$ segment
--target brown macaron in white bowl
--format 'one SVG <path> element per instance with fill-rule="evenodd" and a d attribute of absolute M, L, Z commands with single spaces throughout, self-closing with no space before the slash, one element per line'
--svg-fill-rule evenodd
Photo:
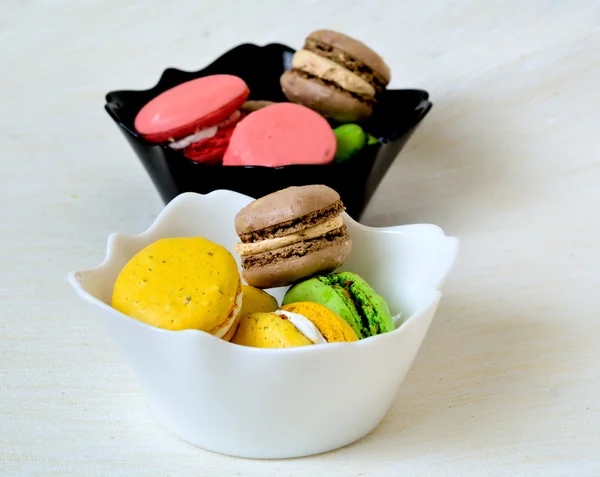
<path fill-rule="evenodd" d="M 241 242 L 236 245 L 236 252 L 241 256 L 242 276 L 249 285 L 261 288 L 272 288 L 290 285 L 304 278 L 320 273 L 331 272 L 340 266 L 350 254 L 352 242 L 342 217 L 344 206 L 338 192 L 324 185 L 312 185 L 300 187 L 290 187 L 273 193 L 253 201 L 240 210 L 235 217 L 235 228 Z"/>

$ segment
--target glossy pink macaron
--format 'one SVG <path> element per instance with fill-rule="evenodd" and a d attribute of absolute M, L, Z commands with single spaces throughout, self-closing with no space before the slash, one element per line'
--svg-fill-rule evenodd
<path fill-rule="evenodd" d="M 140 110 L 135 119 L 134 127 L 139 134 L 149 141 L 159 143 L 171 140 L 178 140 L 204 129 L 214 127 L 225 121 L 240 108 L 249 95 L 249 88 L 241 78 L 232 75 L 220 74 L 200 78 L 183 83 L 168 90 L 151 100 Z"/>
<path fill-rule="evenodd" d="M 333 161 L 337 145 L 335 136 L 330 125 L 322 116 L 308 108 L 294 103 L 277 103 L 251 113 L 238 123 L 230 139 L 229 146 L 223 158 L 223 166 L 256 166 L 277 167 L 295 164 L 314 165 L 327 164 Z"/>

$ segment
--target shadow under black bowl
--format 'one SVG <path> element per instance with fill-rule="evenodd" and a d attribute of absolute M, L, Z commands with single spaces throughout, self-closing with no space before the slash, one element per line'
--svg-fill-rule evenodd
<path fill-rule="evenodd" d="M 350 216 L 358 221 L 379 184 L 400 151 L 432 106 L 425 90 L 386 90 L 379 96 L 372 116 L 361 124 L 365 130 L 380 140 L 380 144 L 366 147 L 353 158 L 345 162 L 326 165 L 294 165 L 275 168 L 244 166 L 203 165 L 188 159 L 182 153 L 165 146 L 152 144 L 140 137 L 134 129 L 134 119 L 144 105 L 159 94 L 183 82 L 213 74 L 229 74 L 241 77 L 250 87 L 250 99 L 280 102 L 287 101 L 280 87 L 279 78 L 290 65 L 294 50 L 282 44 L 270 44 L 262 47 L 252 44 L 242 44 L 225 53 L 204 69 L 194 72 L 186 72 L 171 68 L 164 71 L 157 85 L 146 91 L 116 91 L 107 94 L 105 109 L 116 123 L 140 159 L 165 203 L 184 192 L 208 193 L 213 190 L 223 189 L 235 191 L 257 198 L 286 187 L 314 184 L 324 184 L 336 190 L 340 195 Z M 330 122 L 333 128 L 338 124 Z"/>

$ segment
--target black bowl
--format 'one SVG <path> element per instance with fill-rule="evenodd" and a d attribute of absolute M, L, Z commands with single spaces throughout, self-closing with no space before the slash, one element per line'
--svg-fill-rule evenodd
<path fill-rule="evenodd" d="M 280 102 L 287 101 L 281 90 L 279 78 L 290 65 L 294 50 L 282 44 L 270 44 L 262 47 L 252 44 L 242 44 L 227 52 L 205 68 L 196 72 L 186 72 L 171 68 L 164 71 L 157 85 L 145 91 L 116 91 L 107 94 L 105 108 L 125 136 L 143 164 L 165 203 L 184 192 L 196 192 L 204 194 L 216 189 L 229 189 L 257 198 L 286 187 L 296 185 L 325 184 L 336 190 L 340 195 L 350 216 L 359 220 L 373 194 L 394 160 L 417 126 L 432 107 L 425 90 L 387 90 L 381 94 L 370 118 L 361 124 L 365 130 L 380 140 L 380 144 L 366 147 L 356 156 L 345 162 L 326 165 L 294 165 L 275 168 L 244 166 L 203 165 L 187 159 L 180 151 L 147 142 L 135 132 L 134 121 L 137 114 L 148 101 L 165 91 L 183 82 L 213 74 L 232 74 L 240 77 L 250 86 L 250 99 Z M 330 122 L 333 128 L 338 124 Z"/>

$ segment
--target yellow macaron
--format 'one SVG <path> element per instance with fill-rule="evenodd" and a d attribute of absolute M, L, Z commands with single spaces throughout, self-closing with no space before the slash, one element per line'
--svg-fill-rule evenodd
<path fill-rule="evenodd" d="M 240 312 L 232 327 L 229 330 L 223 338 L 223 339 L 229 342 L 237 330 L 240 321 L 252 314 L 262 312 L 267 313 L 277 310 L 278 306 L 277 300 L 266 292 L 264 290 L 247 285 L 242 285 L 242 292 L 243 296 L 242 301 L 242 307 Z"/>
<path fill-rule="evenodd" d="M 241 319 L 237 331 L 232 339 L 233 343 L 246 346 L 265 348 L 283 348 L 335 342 L 344 342 L 357 341 L 358 337 L 349 325 L 338 315 L 323 305 L 309 302 L 299 302 L 284 306 L 271 313 L 255 313 Z"/>
<path fill-rule="evenodd" d="M 310 345 L 314 344 L 303 334 L 288 320 L 274 313 L 255 313 L 240 321 L 237 331 L 230 342 L 245 346 L 263 348 L 281 348 Z"/>
<path fill-rule="evenodd" d="M 323 305 L 311 302 L 295 302 L 281 307 L 280 310 L 299 314 L 309 319 L 318 329 L 327 342 L 347 342 L 358 341 L 358 337 L 354 331 L 346 321 L 339 315 Z"/>
<path fill-rule="evenodd" d="M 205 238 L 194 237 L 192 238 L 167 238 L 158 240 L 141 250 L 123 267 L 115 282 L 112 299 L 112 306 L 123 313 L 150 325 L 169 330 L 197 329 L 210 333 L 220 338 L 224 337 L 235 323 L 242 306 L 242 284 L 235 259 L 227 249 Z"/>

